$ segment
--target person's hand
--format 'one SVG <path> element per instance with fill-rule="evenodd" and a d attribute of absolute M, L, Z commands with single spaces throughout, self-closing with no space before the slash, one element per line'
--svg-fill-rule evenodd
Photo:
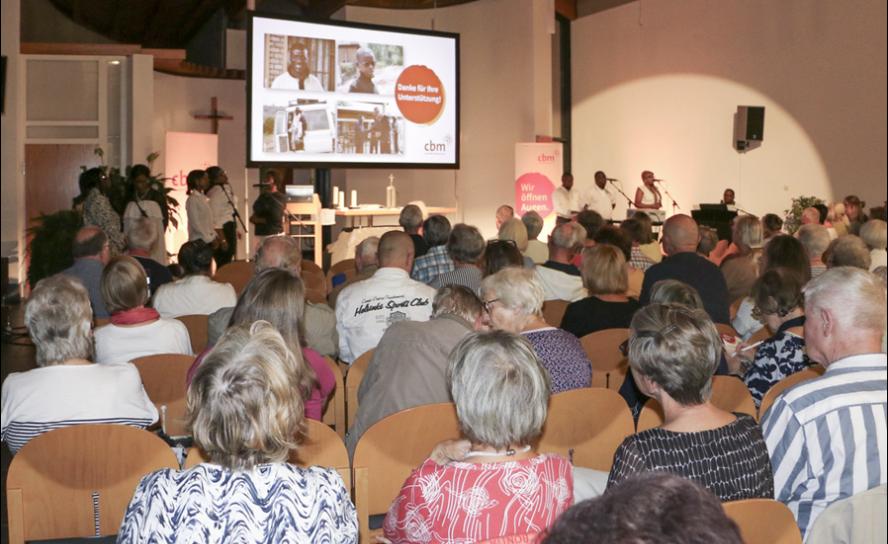
<path fill-rule="evenodd" d="M 437 444 L 430 454 L 430 458 L 438 465 L 444 465 L 454 461 L 462 461 L 471 449 L 471 443 L 467 440 L 461 439 L 459 440 L 446 440 Z"/>
<path fill-rule="evenodd" d="M 748 349 L 748 343 L 744 341 L 737 344 L 733 353 L 732 353 L 725 349 L 726 362 L 730 373 L 740 376 L 744 376 L 746 367 L 751 363 L 754 356 L 754 350 Z"/>

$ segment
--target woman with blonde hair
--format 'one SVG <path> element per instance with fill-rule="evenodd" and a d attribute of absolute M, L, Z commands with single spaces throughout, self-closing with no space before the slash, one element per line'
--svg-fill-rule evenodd
<path fill-rule="evenodd" d="M 303 468 L 287 463 L 304 425 L 302 398 L 292 392 L 299 388 L 298 364 L 284 339 L 268 322 L 258 321 L 251 325 L 233 327 L 226 332 L 197 371 L 187 394 L 187 421 L 197 446 L 209 461 L 185 470 L 162 469 L 144 477 L 135 491 L 117 538 L 124 542 L 187 541 L 216 542 L 316 541 L 357 543 L 357 517 L 342 479 L 334 469 L 317 467 Z"/>
<path fill-rule="evenodd" d="M 727 253 L 721 256 L 720 267 L 728 289 L 729 302 L 732 302 L 747 296 L 759 274 L 763 243 L 763 230 L 761 222 L 758 217 L 751 215 L 746 215 L 735 218 L 732 230 L 732 243 Z"/>
<path fill-rule="evenodd" d="M 512 241 L 518 250 L 522 255 L 524 268 L 533 268 L 535 265 L 533 259 L 525 254 L 528 248 L 529 240 L 527 228 L 522 220 L 516 217 L 512 217 L 504 222 L 500 227 L 498 233 L 498 239 L 502 241 Z"/>
<path fill-rule="evenodd" d="M 102 272 L 101 291 L 106 307 L 111 314 L 110 323 L 95 330 L 96 363 L 107 363 L 128 362 L 140 357 L 158 354 L 193 354 L 187 327 L 179 320 L 161 317 L 157 310 L 148 306 L 149 290 L 145 271 L 135 258 L 128 256 L 118 256 L 111 259 Z"/>

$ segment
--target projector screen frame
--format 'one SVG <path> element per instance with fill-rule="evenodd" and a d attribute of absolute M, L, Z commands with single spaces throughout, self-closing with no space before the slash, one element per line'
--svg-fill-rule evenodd
<path fill-rule="evenodd" d="M 246 68 L 246 167 L 251 168 L 273 167 L 278 168 L 309 169 L 321 168 L 376 169 L 386 168 L 396 169 L 460 170 L 461 135 L 460 131 L 461 97 L 460 70 L 460 33 L 382 25 L 358 22 L 326 20 L 262 11 L 247 11 Z M 258 161 L 252 159 L 251 150 L 253 139 L 252 85 L 253 79 L 253 60 L 251 52 L 253 41 L 254 21 L 256 17 L 322 25 L 333 26 L 446 38 L 454 40 L 455 96 L 455 149 L 454 161 L 449 163 L 368 162 L 326 161 Z"/>

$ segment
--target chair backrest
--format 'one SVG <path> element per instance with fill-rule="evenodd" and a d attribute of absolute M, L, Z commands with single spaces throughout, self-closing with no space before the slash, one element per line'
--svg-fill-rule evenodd
<path fill-rule="evenodd" d="M 713 379 L 711 400 L 712 404 L 721 409 L 730 412 L 737 412 L 756 417 L 755 405 L 750 392 L 742 380 L 732 376 L 714 376 Z M 661 426 L 664 422 L 664 416 L 661 405 L 654 399 L 649 399 L 640 412 L 637 424 L 637 432 Z"/>
<path fill-rule="evenodd" d="M 141 478 L 152 471 L 164 468 L 178 469 L 178 463 L 169 446 L 155 435 L 147 431 L 123 425 L 80 425 L 50 431 L 29 441 L 11 461 L 7 479 L 7 501 L 10 543 L 34 540 L 114 535 L 118 532 L 126 509 Z"/>
<path fill-rule="evenodd" d="M 138 358 L 132 361 L 139 371 L 145 391 L 160 413 L 162 429 L 168 436 L 184 436 L 188 434 L 185 428 L 185 401 L 187 372 L 195 360 L 195 356 L 176 354 L 160 354 Z"/>
<path fill-rule="evenodd" d="M 310 274 L 319 275 L 323 277 L 324 275 L 322 268 L 317 264 L 315 262 L 303 259 L 301 262 L 301 275 Z"/>
<path fill-rule="evenodd" d="M 246 261 L 234 261 L 222 266 L 218 269 L 213 277 L 214 281 L 231 284 L 234 288 L 238 296 L 242 293 L 245 287 L 253 277 L 254 273 L 254 263 Z"/>
<path fill-rule="evenodd" d="M 460 434 L 454 403 L 438 403 L 419 406 L 398 412 L 380 420 L 364 432 L 356 446 L 353 459 L 356 505 L 358 509 L 359 523 L 363 528 L 367 522 L 367 516 L 386 512 L 412 470 L 419 466 L 430 454 L 435 445 L 444 440 L 458 438 Z"/>
<path fill-rule="evenodd" d="M 556 327 L 560 327 L 563 317 L 570 302 L 563 300 L 548 300 L 543 302 L 542 311 L 544 320 L 551 326 Z"/>
<path fill-rule="evenodd" d="M 743 297 L 734 300 L 730 305 L 729 310 L 729 315 L 732 322 L 735 318 L 744 299 Z"/>
<path fill-rule="evenodd" d="M 771 332 L 767 326 L 762 326 L 759 330 L 754 333 L 747 339 L 746 343 L 750 345 L 760 341 L 766 340 L 772 336 Z"/>
<path fill-rule="evenodd" d="M 338 364 L 329 357 L 324 357 L 325 362 L 330 369 L 334 376 L 335 382 L 335 389 L 329 397 L 323 413 L 322 420 L 326 425 L 332 425 L 340 437 L 344 438 L 347 429 L 346 418 L 346 393 L 343 374 Z"/>
<path fill-rule="evenodd" d="M 744 544 L 801 544 L 802 540 L 796 521 L 788 507 L 782 503 L 772 499 L 756 498 L 723 503 L 723 508 L 727 516 L 733 520 L 739 526 Z"/>
<path fill-rule="evenodd" d="M 110 318 L 94 318 L 94 329 L 97 329 L 104 326 L 109 324 L 110 322 Z"/>
<path fill-rule="evenodd" d="M 634 422 L 630 411 L 624 399 L 616 392 L 603 388 L 583 388 L 566 391 L 552 395 L 550 399 L 547 419 L 538 446 L 539 452 L 555 452 L 573 459 L 573 465 L 607 471 L 611 468 L 615 451 L 625 438 L 634 433 Z"/>
<path fill-rule="evenodd" d="M 628 371 L 628 363 L 626 358 L 619 349 L 620 345 L 628 339 L 629 330 L 625 328 L 616 328 L 599 331 L 583 336 L 580 340 L 587 356 L 591 360 L 593 372 L 591 386 L 596 387 L 603 387 L 616 390 L 620 388 Z"/>
<path fill-rule="evenodd" d="M 767 411 L 781 394 L 789 388 L 799 383 L 822 376 L 825 370 L 821 365 L 817 364 L 810 367 L 790 375 L 784 378 L 772 386 L 765 394 L 759 407 L 758 414 L 759 420 L 764 417 Z"/>
<path fill-rule="evenodd" d="M 193 354 L 200 354 L 206 347 L 208 343 L 208 316 L 199 314 L 188 315 L 180 316 L 176 318 L 184 324 L 188 331 L 191 343 Z"/>
<path fill-rule="evenodd" d="M 319 466 L 336 469 L 342 477 L 347 489 L 351 489 L 351 478 L 348 452 L 342 439 L 336 432 L 325 424 L 315 420 L 305 419 L 305 431 L 300 445 L 296 450 L 292 450 L 288 462 L 304 467 L 311 466 Z M 187 469 L 208 461 L 203 453 L 196 447 L 192 447 L 188 451 L 184 466 Z"/>
<path fill-rule="evenodd" d="M 327 292 L 331 292 L 334 287 L 332 284 L 333 277 L 339 274 L 344 274 L 346 278 L 346 283 L 352 280 L 357 274 L 355 267 L 355 258 L 342 260 L 331 266 L 326 275 Z"/>
<path fill-rule="evenodd" d="M 806 534 L 806 543 L 811 544 L 831 544 L 837 542 L 852 544 L 867 544 L 875 542 L 885 542 L 888 535 L 888 493 L 888 486 L 882 485 L 833 503 L 822 512 L 809 527 Z"/>
<path fill-rule="evenodd" d="M 719 334 L 726 334 L 735 338 L 739 336 L 737 332 L 731 325 L 720 323 L 715 323 L 716 328 Z"/>
<path fill-rule="evenodd" d="M 347 424 L 350 426 L 354 424 L 358 408 L 358 392 L 362 381 L 375 351 L 371 349 L 363 354 L 355 360 L 348 370 L 345 378 L 346 396 Z"/>

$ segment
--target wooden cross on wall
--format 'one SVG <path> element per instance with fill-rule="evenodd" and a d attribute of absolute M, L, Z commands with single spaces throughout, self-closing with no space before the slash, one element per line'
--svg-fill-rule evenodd
<path fill-rule="evenodd" d="M 212 134 L 218 134 L 218 124 L 220 120 L 233 120 L 232 116 L 224 114 L 217 109 L 217 97 L 211 97 L 211 110 L 209 114 L 194 114 L 193 117 L 197 119 L 209 119 L 212 123 Z"/>

